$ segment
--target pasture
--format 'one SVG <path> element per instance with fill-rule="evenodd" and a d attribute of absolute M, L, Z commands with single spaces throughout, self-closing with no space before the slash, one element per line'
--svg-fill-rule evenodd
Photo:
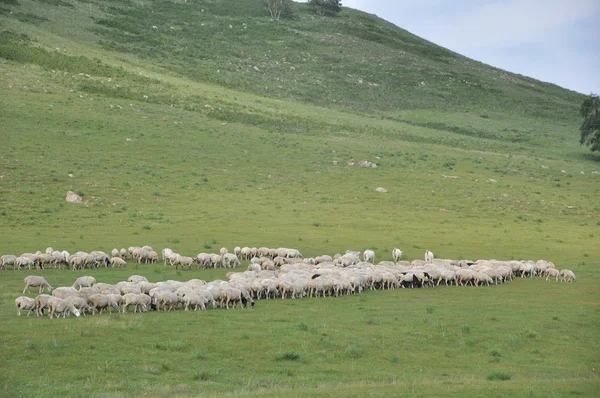
<path fill-rule="evenodd" d="M 295 19 L 274 26 L 261 14 L 246 13 L 247 0 L 232 14 L 210 1 L 192 3 L 193 11 L 161 1 L 139 11 L 135 2 L 4 1 L 0 10 L 0 254 L 42 251 L 47 247 L 75 252 L 148 244 L 159 250 L 167 246 L 187 256 L 238 245 L 300 248 L 305 257 L 354 250 L 374 249 L 378 260 L 390 260 L 393 247 L 401 247 L 408 259 L 421 258 L 427 248 L 443 259 L 545 259 L 577 273 L 576 284 L 522 278 L 493 288 L 447 287 L 377 291 L 339 298 L 258 301 L 254 309 L 107 315 L 51 320 L 46 317 L 17 317 L 14 305 L 27 274 L 41 274 L 55 286 L 70 286 L 77 276 L 92 275 L 100 282 L 115 283 L 135 273 L 152 280 L 224 279 L 227 269 L 179 271 L 160 265 L 129 265 L 124 269 L 0 271 L 0 396 L 195 396 L 199 395 L 330 396 L 400 395 L 405 396 L 598 396 L 600 392 L 600 272 L 600 163 L 578 145 L 578 107 L 583 96 L 553 86 L 496 70 L 445 51 L 373 17 L 347 10 L 331 26 L 313 18 L 298 4 Z M 191 17 L 210 5 L 200 22 L 218 28 L 220 46 L 208 43 Z M 355 81 L 370 70 L 355 52 L 382 60 L 369 86 Z M 145 30 L 162 20 L 174 26 L 149 39 Z M 253 37 L 241 37 L 242 22 L 262 45 L 241 53 Z M 67 204 L 63 197 L 69 189 L 83 195 L 83 204 Z M 376 169 L 347 165 L 351 159 L 376 162 Z M 257 62 L 261 46 L 271 46 L 271 56 Z M 274 60 L 285 57 L 295 63 L 279 68 Z M 390 72 L 401 59 L 407 74 Z M 270 73 L 253 77 L 252 65 Z M 342 43 L 348 53 L 331 51 Z M 386 57 L 392 47 L 400 58 Z"/>

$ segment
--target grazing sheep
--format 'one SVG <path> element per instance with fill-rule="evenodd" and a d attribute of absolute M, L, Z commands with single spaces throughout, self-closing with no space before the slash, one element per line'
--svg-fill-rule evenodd
<path fill-rule="evenodd" d="M 52 247 L 48 247 L 48 249 L 47 247 L 45 253 L 50 255 L 51 254 L 55 251 L 54 250 Z"/>
<path fill-rule="evenodd" d="M 99 313 L 102 314 L 102 311 L 106 308 L 111 307 L 118 311 L 119 309 L 119 304 L 114 301 L 109 300 L 109 296 L 101 294 L 96 294 L 89 297 L 88 302 L 92 310 L 92 315 L 95 315 L 96 310 L 99 310 Z"/>
<path fill-rule="evenodd" d="M 127 250 L 125 248 L 121 248 L 119 252 L 119 254 L 122 259 L 126 259 L 127 255 Z"/>
<path fill-rule="evenodd" d="M 158 262 L 158 254 L 154 251 L 149 251 L 147 257 L 147 262 L 153 264 L 159 263 Z"/>
<path fill-rule="evenodd" d="M 39 291 L 40 295 L 43 291 L 45 287 L 49 293 L 53 290 L 52 286 L 41 276 L 28 276 L 26 277 L 25 277 L 24 281 L 26 285 L 23 291 L 23 295 L 27 291 L 29 287 L 39 287 Z"/>
<path fill-rule="evenodd" d="M 125 267 L 127 264 L 125 260 L 124 260 L 120 257 L 112 257 L 110 261 L 111 267 L 113 267 L 113 269 L 116 265 L 118 268 Z"/>
<path fill-rule="evenodd" d="M 16 267 L 16 263 L 17 257 L 13 255 L 2 255 L 4 256 L 0 257 L 0 269 L 5 269 L 3 268 L 7 265 L 12 265 L 14 269 Z"/>
<path fill-rule="evenodd" d="M 128 306 L 133 305 L 135 306 L 134 313 L 139 311 L 142 312 L 147 312 L 148 307 L 151 303 L 151 299 L 149 295 L 143 294 L 128 293 L 123 295 L 122 300 L 122 305 L 123 309 L 122 312 L 125 313 Z"/>
<path fill-rule="evenodd" d="M 113 248 L 111 252 L 111 258 L 118 257 L 120 257 L 120 252 L 117 248 Z"/>
<path fill-rule="evenodd" d="M 15 263 L 16 267 L 19 269 L 23 269 L 26 267 L 30 270 L 33 265 L 35 264 L 34 260 L 30 257 L 26 256 L 20 256 L 16 258 Z"/>
<path fill-rule="evenodd" d="M 41 294 L 35 297 L 35 304 L 36 314 L 37 316 L 44 315 L 44 310 L 47 306 L 48 300 L 52 298 L 53 296 L 45 294 Z"/>
<path fill-rule="evenodd" d="M 54 289 L 52 292 L 52 296 L 55 297 L 59 298 L 64 299 L 67 297 L 74 295 L 78 295 L 78 291 L 75 288 L 71 287 L 61 287 Z"/>
<path fill-rule="evenodd" d="M 222 260 L 223 266 L 229 268 L 236 267 L 240 266 L 240 261 L 236 255 L 231 253 L 225 253 Z"/>
<path fill-rule="evenodd" d="M 434 254 L 430 250 L 426 250 L 425 255 L 425 262 L 433 262 L 434 258 Z"/>
<path fill-rule="evenodd" d="M 560 271 L 554 268 L 547 268 L 545 272 L 546 280 L 547 282 L 550 278 L 551 277 L 555 277 L 555 281 L 558 281 L 560 278 Z"/>
<path fill-rule="evenodd" d="M 574 282 L 576 281 L 576 277 L 572 270 L 565 269 L 560 271 L 560 278 L 561 282 Z"/>
<path fill-rule="evenodd" d="M 35 300 L 25 296 L 19 296 L 15 301 L 18 316 L 20 316 L 22 310 L 28 310 L 27 316 L 36 308 L 35 304 Z"/>
<path fill-rule="evenodd" d="M 223 256 L 228 253 L 228 249 L 224 247 L 222 247 L 219 252 L 220 255 Z"/>
<path fill-rule="evenodd" d="M 375 252 L 372 250 L 365 250 L 363 254 L 363 260 L 364 262 L 375 263 Z"/>
<path fill-rule="evenodd" d="M 63 299 L 57 297 L 53 297 L 49 299 L 47 305 L 49 309 L 49 316 L 52 320 L 56 314 L 58 319 L 62 313 L 64 319 L 69 312 L 77 317 L 81 316 L 80 315 L 80 311 L 71 303 Z"/>
<path fill-rule="evenodd" d="M 83 287 L 90 287 L 96 284 L 96 280 L 94 277 L 88 276 L 83 276 L 78 278 L 77 278 L 73 285 L 74 289 L 80 289 Z"/>
<path fill-rule="evenodd" d="M 73 305 L 80 313 L 85 315 L 86 312 L 92 312 L 92 308 L 88 305 L 87 300 L 77 296 L 70 296 L 64 299 L 64 300 Z"/>
<path fill-rule="evenodd" d="M 146 277 L 139 275 L 131 275 L 127 280 L 127 282 L 131 282 L 135 283 L 142 282 L 148 282 L 148 280 Z"/>

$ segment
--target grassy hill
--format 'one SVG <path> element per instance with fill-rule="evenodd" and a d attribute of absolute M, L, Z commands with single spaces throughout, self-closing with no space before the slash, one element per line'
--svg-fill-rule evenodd
<path fill-rule="evenodd" d="M 391 249 L 401 247 L 409 259 L 422 258 L 425 248 L 444 258 L 546 259 L 576 272 L 579 282 L 570 285 L 524 280 L 476 292 L 455 288 L 374 292 L 330 301 L 260 302 L 254 312 L 159 313 L 60 320 L 15 317 L 13 306 L 26 272 L 0 271 L 0 322 L 6 343 L 0 347 L 1 396 L 143 395 L 196 395 L 200 393 L 363 395 L 370 393 L 413 395 L 597 395 L 598 314 L 600 210 L 600 159 L 578 145 L 580 94 L 489 66 L 449 51 L 369 14 L 345 8 L 337 18 L 317 18 L 305 4 L 294 4 L 292 17 L 273 22 L 257 0 L 188 1 L 2 0 L 0 8 L 0 255 L 56 248 L 91 251 L 147 244 L 191 255 L 237 245 L 298 247 L 306 256 L 372 248 L 380 259 L 391 259 Z M 225 278 L 224 270 L 180 272 L 159 265 L 127 270 L 41 271 L 54 285 L 70 285 L 76 276 L 90 274 L 111 284 L 137 272 L 152 280 Z M 72 205 L 63 201 L 67 189 L 83 195 L 84 205 Z M 376 162 L 377 169 L 346 165 L 352 159 Z M 493 373 L 512 374 L 511 381 L 486 380 Z M 60 371 L 37 372 L 36 367 L 58 366 Z M 290 351 L 300 354 L 296 361 L 285 358 Z"/>

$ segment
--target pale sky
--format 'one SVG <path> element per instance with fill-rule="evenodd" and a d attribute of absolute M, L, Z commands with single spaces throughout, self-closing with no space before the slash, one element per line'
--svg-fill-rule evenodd
<path fill-rule="evenodd" d="M 468 57 L 508 71 L 528 76 L 585 94 L 592 92 L 600 95 L 600 0 L 342 0 L 342 5 L 375 14 L 416 35 Z"/>

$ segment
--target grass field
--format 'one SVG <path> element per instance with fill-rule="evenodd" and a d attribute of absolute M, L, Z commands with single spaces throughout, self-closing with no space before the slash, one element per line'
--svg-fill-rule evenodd
<path fill-rule="evenodd" d="M 14 305 L 29 271 L 0 271 L 0 396 L 195 396 L 199 395 L 336 396 L 394 395 L 409 396 L 598 396 L 600 392 L 600 272 L 600 159 L 578 145 L 578 111 L 583 95 L 483 65 L 422 40 L 371 15 L 346 9 L 335 19 L 315 18 L 303 4 L 294 4 L 294 18 L 273 22 L 255 1 L 138 2 L 45 0 L 4 0 L 0 8 L 0 254 L 42 251 L 48 246 L 75 252 L 146 244 L 190 255 L 239 245 L 299 248 L 305 256 L 373 248 L 378 260 L 391 259 L 391 249 L 401 247 L 409 259 L 421 258 L 427 248 L 441 258 L 496 259 L 545 259 L 577 273 L 577 283 L 568 284 L 522 279 L 496 287 L 379 291 L 344 298 L 260 301 L 254 310 L 109 315 L 52 321 L 46 318 L 17 317 Z M 137 272 L 152 280 L 225 279 L 225 270 L 177 272 L 163 265 L 128 269 L 39 270 L 54 286 L 71 285 L 77 276 L 88 275 L 112 284 Z M 83 195 L 84 205 L 63 202 L 67 189 Z M 346 165 L 350 159 L 375 161 L 377 169 Z"/>

